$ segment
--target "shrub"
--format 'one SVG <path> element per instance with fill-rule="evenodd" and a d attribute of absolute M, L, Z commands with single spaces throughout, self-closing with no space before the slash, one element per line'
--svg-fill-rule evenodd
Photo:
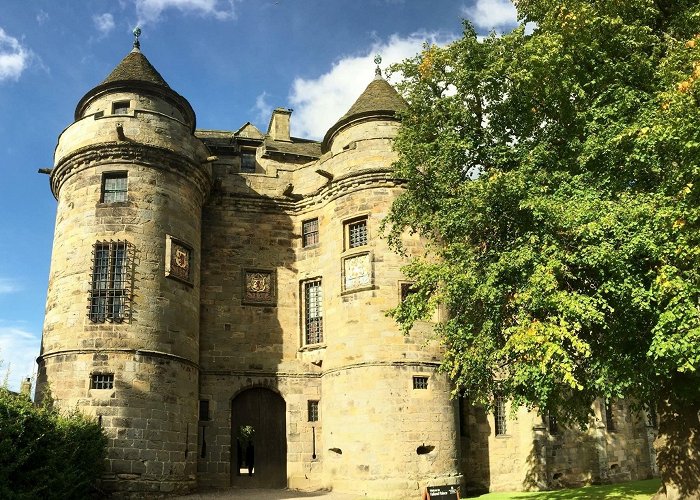
<path fill-rule="evenodd" d="M 98 423 L 76 411 L 68 414 L 62 414 L 50 405 L 36 406 L 25 396 L 15 394 L 0 386 L 0 498 L 14 500 L 40 498 L 53 499 L 78 499 L 89 498 L 94 492 L 94 485 L 101 473 L 105 457 L 107 440 Z"/>

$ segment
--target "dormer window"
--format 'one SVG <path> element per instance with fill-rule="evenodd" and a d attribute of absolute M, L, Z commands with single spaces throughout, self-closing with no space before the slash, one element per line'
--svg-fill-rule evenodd
<path fill-rule="evenodd" d="M 130 101 L 117 101 L 112 104 L 112 115 L 125 115 L 129 113 L 130 105 Z"/>
<path fill-rule="evenodd" d="M 246 173 L 255 173 L 256 169 L 256 157 L 254 149 L 242 149 L 240 153 L 240 171 Z"/>

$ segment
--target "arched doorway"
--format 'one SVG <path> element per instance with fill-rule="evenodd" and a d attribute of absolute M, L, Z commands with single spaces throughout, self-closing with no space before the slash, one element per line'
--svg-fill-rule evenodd
<path fill-rule="evenodd" d="M 251 388 L 240 393 L 232 401 L 231 428 L 231 486 L 257 488 L 283 488 L 287 486 L 286 460 L 287 447 L 286 436 L 286 405 L 284 399 L 278 394 L 271 390 L 263 388 Z M 253 429 L 252 438 L 248 437 Z"/>

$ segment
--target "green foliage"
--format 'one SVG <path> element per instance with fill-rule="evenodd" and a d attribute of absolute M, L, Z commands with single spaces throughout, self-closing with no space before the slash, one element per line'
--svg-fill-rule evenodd
<path fill-rule="evenodd" d="M 426 46 L 421 54 L 393 68 L 406 78 L 399 88 L 409 102 L 395 146 L 400 157 L 395 164 L 397 176 L 406 180 L 406 191 L 397 199 L 386 221 L 390 243 L 400 252 L 404 231 L 415 232 L 430 241 L 429 251 L 404 269 L 419 291 L 392 313 L 407 331 L 416 319 L 428 317 L 438 302 L 448 306 L 451 316 L 436 328 L 446 347 L 445 368 L 471 400 L 487 405 L 496 390 L 520 403 L 583 422 L 595 397 L 635 396 L 638 401 L 653 401 L 659 394 L 699 400 L 700 332 L 700 126 L 700 6 L 693 0 L 560 1 L 520 0 L 516 2 L 521 19 L 538 23 L 532 35 L 521 27 L 508 34 L 481 39 L 466 21 L 462 38 L 445 47 Z"/>
<path fill-rule="evenodd" d="M 82 499 L 91 497 L 94 483 L 101 474 L 106 452 L 106 439 L 98 423 L 76 412 L 64 416 L 48 405 L 37 407 L 25 396 L 17 395 L 0 386 L 0 499 L 32 499 L 36 498 L 59 499 Z"/>

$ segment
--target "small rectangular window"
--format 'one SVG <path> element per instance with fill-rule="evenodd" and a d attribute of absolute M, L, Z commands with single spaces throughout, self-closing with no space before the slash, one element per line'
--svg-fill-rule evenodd
<path fill-rule="evenodd" d="M 615 427 L 613 404 L 612 400 L 606 400 L 605 405 L 605 409 L 606 427 L 608 431 L 612 431 L 616 430 Z"/>
<path fill-rule="evenodd" d="M 367 245 L 368 243 L 367 218 L 353 221 L 346 224 L 347 230 L 347 248 L 351 249 L 354 248 Z"/>
<path fill-rule="evenodd" d="M 418 389 L 422 390 L 424 389 L 428 389 L 428 377 L 426 376 L 414 376 L 413 379 L 413 389 Z"/>
<path fill-rule="evenodd" d="M 549 414 L 548 417 L 548 426 L 549 434 L 551 435 L 555 435 L 559 434 L 559 427 L 558 422 L 556 416 Z"/>
<path fill-rule="evenodd" d="M 241 150 L 240 155 L 240 171 L 247 173 L 255 173 L 256 169 L 256 156 L 254 150 Z"/>
<path fill-rule="evenodd" d="M 97 242 L 93 247 L 93 262 L 89 312 L 89 318 L 94 322 L 102 322 L 107 321 L 120 322 L 127 318 L 127 311 L 130 301 L 129 256 L 127 242 L 123 241 Z"/>
<path fill-rule="evenodd" d="M 114 385 L 114 374 L 100 373 L 92 374 L 91 381 L 91 389 L 113 389 Z"/>
<path fill-rule="evenodd" d="M 306 344 L 317 344 L 323 342 L 322 305 L 322 294 L 321 279 L 303 282 L 305 338 Z"/>
<path fill-rule="evenodd" d="M 130 101 L 117 101 L 112 104 L 112 115 L 121 115 L 128 114 L 130 107 Z"/>
<path fill-rule="evenodd" d="M 404 302 L 407 298 L 407 297 L 415 292 L 414 284 L 409 282 L 404 282 L 400 283 L 400 296 L 401 302 Z"/>
<path fill-rule="evenodd" d="M 305 247 L 317 244 L 319 241 L 319 231 L 318 218 L 305 221 L 302 224 L 302 241 L 303 247 Z"/>
<path fill-rule="evenodd" d="M 200 400 L 199 403 L 199 420 L 202 421 L 206 421 L 210 420 L 209 411 L 209 400 Z"/>
<path fill-rule="evenodd" d="M 319 401 L 315 400 L 308 400 L 308 422 L 315 422 L 319 421 Z"/>
<path fill-rule="evenodd" d="M 127 172 L 118 172 L 116 173 L 104 173 L 102 180 L 102 185 L 101 202 L 106 203 L 127 202 Z"/>
<path fill-rule="evenodd" d="M 494 398 L 494 411 L 495 433 L 496 436 L 502 435 L 506 435 L 507 431 L 506 425 L 507 421 L 505 403 L 503 396 L 497 394 Z"/>

